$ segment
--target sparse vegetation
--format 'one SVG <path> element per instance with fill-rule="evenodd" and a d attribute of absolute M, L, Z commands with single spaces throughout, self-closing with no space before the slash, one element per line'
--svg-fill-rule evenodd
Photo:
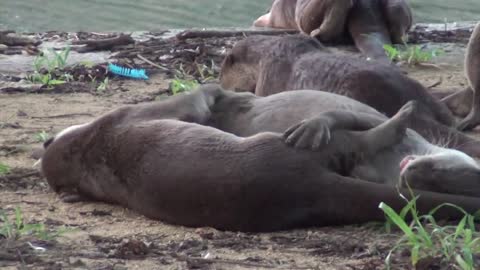
<path fill-rule="evenodd" d="M 447 265 L 456 267 L 453 269 L 469 270 L 478 269 L 480 266 L 475 264 L 474 255 L 480 254 L 480 235 L 476 230 L 474 222 L 475 217 L 467 213 L 459 207 L 449 204 L 443 204 L 432 210 L 429 214 L 425 215 L 419 216 L 416 206 L 417 197 L 411 200 L 404 198 L 408 204 L 398 213 L 384 203 L 380 203 L 380 208 L 383 210 L 387 217 L 389 224 L 395 224 L 404 234 L 389 253 L 386 259 L 387 268 L 390 269 L 391 258 L 396 251 L 408 249 L 410 253 L 412 266 L 416 266 L 419 261 L 423 259 L 437 259 Z M 433 216 L 437 211 L 444 207 L 452 207 L 464 213 L 463 219 L 456 225 L 440 226 Z M 412 220 L 409 225 L 405 220 L 407 214 L 411 215 Z"/>
<path fill-rule="evenodd" d="M 97 88 L 96 88 L 98 92 L 103 92 L 107 90 L 108 88 L 109 83 L 109 79 L 108 77 L 104 77 L 106 78 L 101 82 Z"/>
<path fill-rule="evenodd" d="M 424 63 L 429 62 L 436 57 L 443 53 L 443 50 L 436 49 L 430 50 L 418 45 L 411 45 L 403 44 L 405 45 L 393 46 L 386 43 L 383 47 L 389 59 L 393 61 L 404 62 L 411 66 L 412 66 Z"/>
<path fill-rule="evenodd" d="M 57 52 L 53 49 L 44 52 L 40 55 L 35 58 L 33 64 L 34 68 L 34 72 L 27 77 L 28 80 L 33 83 L 40 83 L 50 88 L 56 85 L 63 84 L 66 82 L 71 80 L 72 76 L 68 74 L 65 74 L 58 78 L 53 74 L 55 70 L 64 68 L 66 64 L 70 51 L 70 47 L 68 47 L 61 51 L 62 52 Z"/>
<path fill-rule="evenodd" d="M 9 173 L 10 171 L 10 167 L 5 164 L 1 163 L 0 164 L 0 176 L 3 176 Z"/>
<path fill-rule="evenodd" d="M 44 131 L 38 132 L 40 133 L 35 134 L 35 138 L 37 142 L 41 142 L 42 143 L 48 140 L 49 138 L 49 134 L 43 130 Z"/>
<path fill-rule="evenodd" d="M 214 70 L 215 64 L 213 60 L 211 60 L 211 67 L 206 66 L 208 65 L 196 63 L 197 71 L 200 77 L 201 83 L 205 83 L 207 82 L 215 79 L 215 74 Z"/>
<path fill-rule="evenodd" d="M 215 72 L 214 70 L 215 64 L 212 59 L 210 68 L 207 64 L 195 64 L 196 70 L 191 70 L 191 72 L 186 71 L 181 63 L 180 67 L 175 71 L 175 77 L 170 84 L 170 89 L 173 95 L 184 92 L 187 92 L 195 88 L 199 85 L 215 80 Z"/>
<path fill-rule="evenodd" d="M 67 228 L 63 227 L 59 228 L 56 230 L 51 231 L 46 228 L 45 224 L 41 223 L 27 223 L 24 218 L 21 210 L 18 206 L 15 209 L 15 215 L 13 219 L 14 220 L 10 220 L 4 211 L 0 211 L 0 237 L 8 239 L 17 239 L 24 236 L 32 235 L 42 240 L 52 240 L 71 230 Z"/>
<path fill-rule="evenodd" d="M 198 86 L 200 84 L 194 79 L 189 79 L 191 80 L 185 79 L 179 79 L 177 76 L 170 84 L 170 91 L 171 89 L 173 95 L 175 95 L 179 93 L 186 92 L 190 91 Z"/>

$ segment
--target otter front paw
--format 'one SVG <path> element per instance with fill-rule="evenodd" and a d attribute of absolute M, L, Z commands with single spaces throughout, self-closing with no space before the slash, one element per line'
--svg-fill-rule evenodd
<path fill-rule="evenodd" d="M 330 129 L 325 119 L 317 118 L 312 118 L 314 119 L 305 120 L 287 129 L 283 135 L 285 140 L 286 144 L 292 146 L 296 148 L 305 149 L 309 148 L 313 150 L 317 150 L 323 146 L 327 145 L 331 139 Z"/>

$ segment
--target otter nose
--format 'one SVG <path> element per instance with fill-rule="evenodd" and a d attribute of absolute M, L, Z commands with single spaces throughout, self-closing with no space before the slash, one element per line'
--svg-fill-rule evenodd
<path fill-rule="evenodd" d="M 415 159 L 415 157 L 411 155 L 407 155 L 409 156 L 404 157 L 400 163 L 399 166 L 400 166 L 400 170 L 403 171 L 411 161 Z"/>

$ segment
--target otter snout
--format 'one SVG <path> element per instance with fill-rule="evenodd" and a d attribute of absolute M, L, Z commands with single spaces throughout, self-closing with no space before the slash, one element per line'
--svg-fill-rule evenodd
<path fill-rule="evenodd" d="M 468 196 L 480 197 L 480 169 L 477 164 L 472 164 L 469 160 L 465 160 L 463 156 L 455 155 L 457 153 L 441 153 L 443 154 L 420 156 L 406 156 L 400 163 L 401 169 L 399 183 L 400 187 L 409 187 L 414 189 Z"/>

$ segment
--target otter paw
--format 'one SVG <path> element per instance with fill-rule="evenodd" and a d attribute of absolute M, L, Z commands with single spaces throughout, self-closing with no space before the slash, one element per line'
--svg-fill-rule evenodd
<path fill-rule="evenodd" d="M 457 126 L 457 129 L 460 131 L 466 131 L 474 129 L 476 126 L 480 124 L 480 114 L 470 113 L 462 120 L 460 122 Z"/>
<path fill-rule="evenodd" d="M 324 119 L 314 118 L 315 119 L 305 120 L 287 129 L 283 135 L 285 140 L 286 144 L 300 149 L 305 149 L 309 148 L 313 150 L 317 150 L 323 146 L 328 144 L 330 140 L 331 136 L 329 127 Z"/>

